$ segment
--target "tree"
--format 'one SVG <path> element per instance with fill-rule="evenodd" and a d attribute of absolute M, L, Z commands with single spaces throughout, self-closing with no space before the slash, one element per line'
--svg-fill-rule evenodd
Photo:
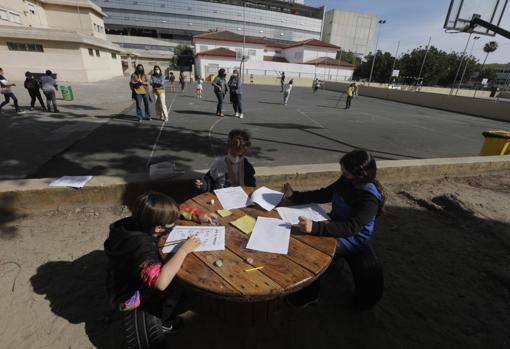
<path fill-rule="evenodd" d="M 375 57 L 375 63 L 372 76 L 372 81 L 375 82 L 385 83 L 389 81 L 394 58 L 389 52 L 382 53 L 382 51 L 378 50 Z M 373 53 L 366 56 L 365 57 L 364 61 L 359 64 L 356 68 L 353 74 L 354 79 L 368 79 L 370 75 L 371 68 L 374 57 Z"/>
<path fill-rule="evenodd" d="M 177 45 L 174 50 L 174 55 L 171 59 L 171 64 L 173 69 L 178 69 L 187 68 L 191 67 L 194 63 L 194 59 L 193 50 L 190 46 L 186 45 Z"/>
<path fill-rule="evenodd" d="M 340 51 L 342 50 L 338 51 L 336 55 L 336 59 L 350 63 L 356 66 L 359 66 L 357 65 L 361 64 L 361 59 L 351 51 Z"/>

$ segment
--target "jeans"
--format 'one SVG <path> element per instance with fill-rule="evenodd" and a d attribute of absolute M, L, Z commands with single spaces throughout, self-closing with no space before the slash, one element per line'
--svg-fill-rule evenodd
<path fill-rule="evenodd" d="M 32 109 L 35 105 L 36 98 L 38 100 L 40 104 L 43 109 L 47 109 L 46 108 L 44 103 L 39 89 L 35 90 L 28 90 L 29 94 L 31 98 L 31 103 L 30 105 Z"/>
<path fill-rule="evenodd" d="M 54 111 L 57 111 L 56 98 L 56 91 L 54 90 L 48 90 L 44 91 L 43 89 L 43 92 L 46 98 L 47 102 L 47 110 L 50 111 L 51 111 L 50 103 L 53 105 Z"/>
<path fill-rule="evenodd" d="M 143 102 L 145 110 L 146 118 L 150 118 L 149 105 L 148 97 L 147 94 L 135 94 L 136 109 L 136 113 L 137 117 L 140 121 L 144 119 L 144 117 L 141 106 L 142 102 Z"/>
<path fill-rule="evenodd" d="M 236 113 L 242 114 L 243 113 L 242 108 L 242 94 L 237 94 L 236 92 L 235 94 L 231 94 L 231 99 L 233 106 L 235 114 Z"/>
<path fill-rule="evenodd" d="M 346 103 L 346 104 L 345 108 L 348 109 L 350 108 L 351 104 L 352 96 L 347 96 Z"/>
<path fill-rule="evenodd" d="M 215 92 L 215 94 L 217 98 L 218 102 L 217 105 L 217 109 L 216 113 L 219 114 L 223 113 L 223 106 L 224 94 L 220 92 Z"/>
<path fill-rule="evenodd" d="M 9 93 L 7 93 L 3 94 L 5 99 L 0 105 L 0 109 L 4 106 L 9 103 L 11 98 L 12 98 L 14 103 L 15 109 L 17 111 L 19 111 L 18 101 L 15 95 L 11 92 Z"/>

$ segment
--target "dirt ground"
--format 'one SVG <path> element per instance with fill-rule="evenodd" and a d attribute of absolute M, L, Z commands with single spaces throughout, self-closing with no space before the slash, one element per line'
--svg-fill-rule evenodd
<path fill-rule="evenodd" d="M 318 306 L 298 310 L 287 307 L 271 321 L 246 328 L 237 328 L 224 324 L 211 315 L 186 312 L 184 327 L 170 338 L 171 347 L 202 348 L 336 348 L 343 346 L 358 348 L 510 348 L 510 172 L 502 174 L 387 185 L 388 199 L 385 215 L 378 220 L 373 245 L 383 264 L 385 283 L 385 296 L 373 310 L 361 312 L 348 310 L 353 283 L 347 264 L 332 268 L 323 276 L 321 300 Z M 110 319 L 104 286 L 105 272 L 105 258 L 102 245 L 111 222 L 129 214 L 125 208 L 94 209 L 84 208 L 54 211 L 29 215 L 7 223 L 0 222 L 1 233 L 0 256 L 0 348 L 122 348 L 119 319 Z"/>

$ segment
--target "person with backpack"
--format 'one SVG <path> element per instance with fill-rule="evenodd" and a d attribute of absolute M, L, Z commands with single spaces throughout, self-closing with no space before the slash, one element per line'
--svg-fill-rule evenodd
<path fill-rule="evenodd" d="M 3 107 L 10 102 L 10 99 L 12 99 L 15 107 L 16 113 L 21 113 L 21 111 L 18 104 L 18 101 L 11 88 L 17 84 L 13 83 L 12 83 L 7 80 L 4 76 L 4 72 L 2 68 L 0 68 L 0 93 L 4 96 L 5 100 L 0 105 L 0 114 Z"/>
<path fill-rule="evenodd" d="M 36 99 L 38 100 L 44 112 L 48 111 L 47 110 L 42 98 L 40 91 L 41 85 L 40 87 L 40 83 L 36 80 L 31 72 L 27 71 L 25 74 L 26 79 L 24 83 L 24 86 L 27 90 L 31 98 L 30 111 L 33 111 Z"/>

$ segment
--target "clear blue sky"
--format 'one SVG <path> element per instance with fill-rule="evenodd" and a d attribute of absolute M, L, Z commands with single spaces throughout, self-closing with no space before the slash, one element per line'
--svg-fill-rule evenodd
<path fill-rule="evenodd" d="M 433 37 L 431 44 L 446 51 L 452 50 L 462 52 L 468 38 L 468 33 L 448 34 L 444 32 L 443 26 L 450 0 L 325 0 L 305 0 L 305 4 L 313 6 L 325 6 L 327 10 L 334 9 L 368 13 L 388 21 L 380 27 L 380 34 L 379 49 L 395 53 L 398 40 L 400 40 L 400 53 L 421 45 L 426 46 L 429 36 Z M 498 35 L 495 37 L 483 36 L 475 43 L 473 55 L 482 61 L 486 54 L 481 49 L 487 41 L 496 40 L 500 46 L 497 51 L 489 55 L 487 63 L 510 63 L 510 40 Z M 500 25 L 507 30 L 510 30 L 510 3 Z M 373 41 L 375 47 L 376 36 Z M 471 49 L 471 42 L 467 50 Z"/>

